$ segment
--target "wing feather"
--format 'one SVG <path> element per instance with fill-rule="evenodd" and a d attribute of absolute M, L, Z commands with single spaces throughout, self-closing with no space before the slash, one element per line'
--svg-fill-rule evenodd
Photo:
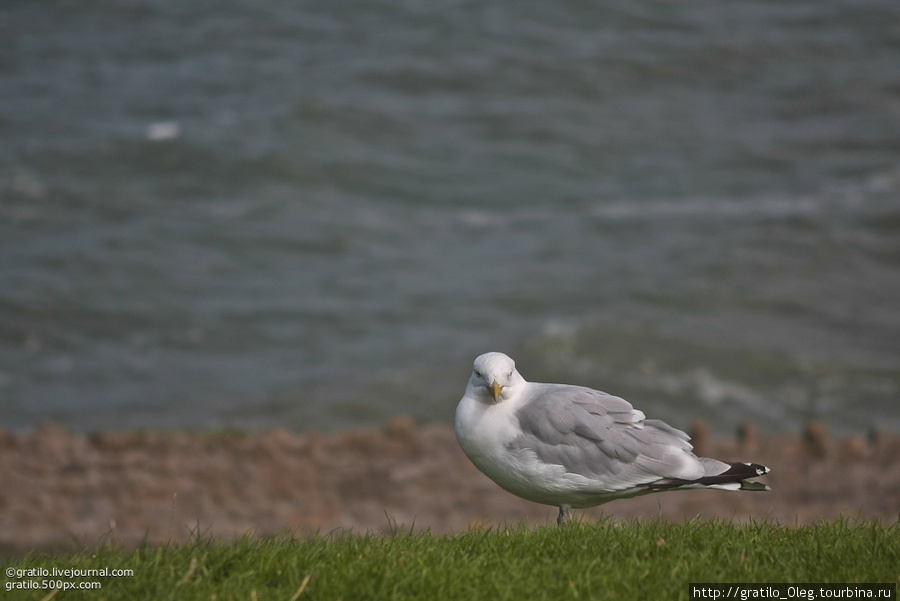
<path fill-rule="evenodd" d="M 562 466 L 567 472 L 587 478 L 597 490 L 619 490 L 665 478 L 691 478 L 703 475 L 703 466 L 693 454 L 686 434 L 659 420 L 645 420 L 645 415 L 623 399 L 584 387 L 549 384 L 532 384 L 531 398 L 518 409 L 517 416 L 523 433 L 509 445 L 517 450 L 532 450 L 539 460 L 545 463 Z"/>

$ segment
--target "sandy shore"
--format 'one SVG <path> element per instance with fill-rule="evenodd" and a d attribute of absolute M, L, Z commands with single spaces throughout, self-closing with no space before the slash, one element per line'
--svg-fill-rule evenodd
<path fill-rule="evenodd" d="M 557 510 L 521 500 L 503 491 L 478 472 L 461 452 L 450 427 L 417 425 L 399 416 L 380 429 L 365 429 L 329 434 L 274 430 L 247 434 L 171 432 L 106 432 L 84 437 L 51 425 L 23 434 L 0 433 L 0 552 L 20 553 L 32 549 L 67 549 L 109 538 L 126 547 L 134 547 L 146 536 L 152 543 L 185 542 L 197 529 L 205 536 L 232 538 L 246 533 L 325 532 L 337 529 L 388 532 L 393 523 L 441 532 L 463 529 L 474 523 L 500 524 L 527 520 L 534 524 L 553 523 Z M 811 424 L 803 434 L 760 438 L 750 428 L 737 440 L 710 440 L 701 423 L 693 427 L 697 451 L 724 459 L 757 461 L 769 465 L 773 472 L 763 480 L 774 490 L 764 493 L 709 491 L 678 492 L 617 501 L 582 513 L 595 520 L 599 516 L 681 519 L 702 516 L 776 521 L 783 524 L 807 524 L 841 515 L 897 521 L 900 508 L 900 436 L 879 431 L 868 438 L 830 439 L 821 424 Z"/>

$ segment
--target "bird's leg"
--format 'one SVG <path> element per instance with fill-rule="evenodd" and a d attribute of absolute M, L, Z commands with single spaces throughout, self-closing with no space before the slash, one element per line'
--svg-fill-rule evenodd
<path fill-rule="evenodd" d="M 572 508 L 568 505 L 564 504 L 559 506 L 559 514 L 557 520 L 557 524 L 561 527 L 565 524 L 571 519 L 572 515 Z"/>

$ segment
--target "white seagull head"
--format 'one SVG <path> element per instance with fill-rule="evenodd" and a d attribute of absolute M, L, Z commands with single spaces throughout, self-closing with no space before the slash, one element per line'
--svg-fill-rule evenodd
<path fill-rule="evenodd" d="M 515 362 L 507 355 L 497 352 L 490 352 L 481 355 L 475 359 L 472 374 L 468 383 L 466 394 L 479 401 L 490 404 L 496 404 L 511 397 L 526 383 L 515 367 Z"/>

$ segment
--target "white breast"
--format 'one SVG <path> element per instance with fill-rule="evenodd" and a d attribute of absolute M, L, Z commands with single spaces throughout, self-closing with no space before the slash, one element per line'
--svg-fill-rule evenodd
<path fill-rule="evenodd" d="M 580 476 L 568 474 L 562 466 L 547 465 L 539 461 L 533 451 L 513 451 L 508 444 L 522 434 L 515 413 L 518 404 L 512 398 L 496 404 L 485 404 L 465 396 L 458 406 L 456 416 L 456 433 L 461 448 L 478 469 L 507 491 L 527 499 L 542 503 L 555 504 L 560 492 L 580 488 L 586 484 L 586 480 Z"/>
<path fill-rule="evenodd" d="M 481 469 L 481 461 L 487 459 L 492 462 L 497 460 L 503 455 L 508 444 L 519 435 L 518 424 L 512 412 L 508 410 L 506 402 L 495 404 L 485 404 L 467 396 L 462 399 L 457 408 L 455 425 L 457 437 L 460 445 L 468 457 Z"/>

